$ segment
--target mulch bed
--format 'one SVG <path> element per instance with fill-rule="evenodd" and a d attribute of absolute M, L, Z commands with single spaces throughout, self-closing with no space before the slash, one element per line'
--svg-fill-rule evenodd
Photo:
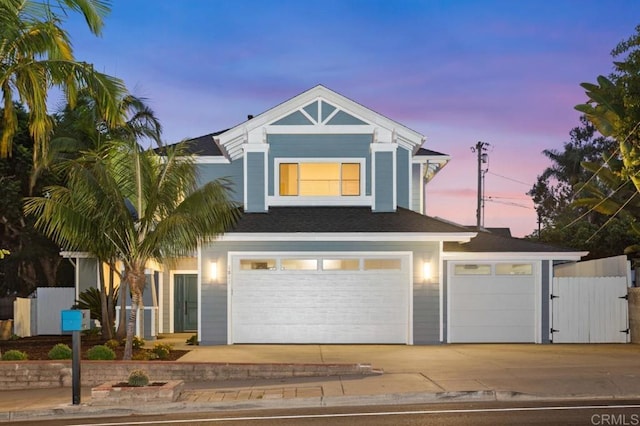
<path fill-rule="evenodd" d="M 72 349 L 72 335 L 57 335 L 55 336 L 41 336 L 25 337 L 14 340 L 0 341 L 0 352 L 5 352 L 13 349 L 25 352 L 28 356 L 28 360 L 49 360 L 48 353 L 57 343 L 65 343 Z M 103 344 L 105 341 L 98 336 L 81 336 L 81 359 L 87 359 L 87 352 L 92 346 Z M 173 361 L 178 359 L 190 351 L 183 350 L 171 350 L 166 360 Z M 116 354 L 116 360 L 122 359 L 124 352 L 124 345 L 120 345 L 114 351 Z M 133 349 L 134 359 L 139 352 L 148 351 L 147 349 Z"/>

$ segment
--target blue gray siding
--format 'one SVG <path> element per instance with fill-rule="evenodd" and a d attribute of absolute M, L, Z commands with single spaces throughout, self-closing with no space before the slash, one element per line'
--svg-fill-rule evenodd
<path fill-rule="evenodd" d="M 228 164 L 197 164 L 199 186 L 219 178 L 227 178 L 232 184 L 232 199 L 239 203 L 243 203 L 244 190 L 243 161 L 241 158 Z"/>
<path fill-rule="evenodd" d="M 339 111 L 326 123 L 329 125 L 366 125 L 367 123 L 343 111 Z"/>
<path fill-rule="evenodd" d="M 312 124 L 307 117 L 306 117 L 300 111 L 296 111 L 292 113 L 273 123 L 273 125 L 310 125 Z"/>
<path fill-rule="evenodd" d="M 550 276 L 550 261 L 546 260 L 541 262 L 541 289 L 542 293 L 541 314 L 541 343 L 551 343 L 550 336 L 550 325 L 549 321 L 550 313 L 550 294 L 551 289 Z"/>
<path fill-rule="evenodd" d="M 376 152 L 374 157 L 375 159 L 375 186 L 374 203 L 372 210 L 379 212 L 386 212 L 395 211 L 395 207 L 393 197 L 394 188 L 393 187 L 393 152 Z"/>
<path fill-rule="evenodd" d="M 227 345 L 227 287 L 226 282 L 223 285 L 214 283 L 202 284 L 201 317 L 201 325 L 202 335 L 200 339 L 202 345 Z"/>
<path fill-rule="evenodd" d="M 411 209 L 409 192 L 410 184 L 409 177 L 410 179 L 410 155 L 409 151 L 403 148 L 398 148 L 396 155 L 397 190 L 397 206 L 409 209 Z"/>
<path fill-rule="evenodd" d="M 371 172 L 371 166 L 370 145 L 372 141 L 372 135 L 364 134 L 336 135 L 305 135 L 271 134 L 268 138 L 269 147 L 268 162 L 269 166 L 268 183 L 268 195 L 274 195 L 275 191 L 274 184 L 275 162 L 275 158 L 362 158 L 366 160 L 365 166 L 367 171 L 365 186 L 365 195 L 371 195 L 371 182 L 368 177 Z"/>
<path fill-rule="evenodd" d="M 265 170 L 264 153 L 260 152 L 245 152 L 247 169 L 246 171 L 247 179 L 247 199 L 245 209 L 248 212 L 265 212 L 265 181 L 264 183 Z"/>
<path fill-rule="evenodd" d="M 421 201 L 421 195 L 423 191 L 422 177 L 420 172 L 421 166 L 420 164 L 412 164 L 411 169 L 411 210 L 421 213 L 423 207 Z"/>

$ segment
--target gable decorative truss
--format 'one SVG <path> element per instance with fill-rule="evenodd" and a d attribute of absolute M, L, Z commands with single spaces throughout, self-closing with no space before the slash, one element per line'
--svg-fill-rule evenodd
<path fill-rule="evenodd" d="M 425 142 L 424 136 L 341 95 L 322 86 L 318 85 L 243 123 L 217 135 L 214 139 L 227 158 L 234 160 L 244 156 L 244 145 L 263 144 L 267 143 L 267 134 L 373 134 L 373 143 L 393 143 L 403 147 L 413 153 Z"/>

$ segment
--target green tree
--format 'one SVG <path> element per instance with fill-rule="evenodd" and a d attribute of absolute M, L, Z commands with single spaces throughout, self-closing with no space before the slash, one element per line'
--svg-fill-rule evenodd
<path fill-rule="evenodd" d="M 0 263 L 0 295 L 10 294 L 25 297 L 32 293 L 38 286 L 73 285 L 73 267 L 60 256 L 60 247 L 34 228 L 34 219 L 25 216 L 23 212 L 23 198 L 31 192 L 41 194 L 42 185 L 49 185 L 57 182 L 56 176 L 44 172 L 36 186 L 30 190 L 30 179 L 32 168 L 33 139 L 29 136 L 27 111 L 18 103 L 14 107 L 18 115 L 19 128 L 14 138 L 12 157 L 0 158 L 0 221 L 0 247 L 10 250 L 12 254 Z M 0 120 L 0 133 L 2 130 L 2 124 Z"/>
<path fill-rule="evenodd" d="M 13 103 L 16 98 L 27 107 L 29 118 L 29 131 L 34 141 L 33 158 L 36 165 L 47 155 L 49 137 L 53 124 L 47 110 L 49 88 L 56 87 L 65 93 L 69 105 L 74 106 L 80 89 L 87 91 L 100 107 L 100 115 L 111 125 L 117 124 L 120 119 L 117 100 L 126 90 L 120 80 L 95 71 L 91 64 L 75 61 L 69 35 L 61 26 L 69 11 L 82 13 L 92 33 L 99 34 L 103 25 L 103 17 L 110 11 L 109 0 L 60 0 L 56 1 L 0 0 L 0 89 L 3 105 L 3 131 L 0 137 L 0 159 L 11 155 L 12 142 L 18 128 L 18 117 Z"/>
<path fill-rule="evenodd" d="M 123 118 L 123 125 L 111 126 L 101 118 L 98 106 L 94 99 L 82 93 L 75 108 L 67 106 L 61 111 L 54 115 L 55 128 L 50 143 L 49 155 L 32 175 L 37 176 L 57 162 L 77 158 L 85 151 L 99 149 L 105 144 L 114 140 L 125 140 L 131 142 L 150 143 L 157 146 L 161 145 L 161 125 L 153 110 L 148 107 L 145 99 L 126 94 L 118 103 L 120 114 Z M 120 285 L 125 288 L 127 283 L 116 267 L 117 255 L 109 241 L 94 238 L 86 249 L 96 256 L 100 264 L 105 263 L 109 266 L 109 278 L 105 279 L 103 268 L 99 268 L 100 287 L 107 291 L 97 293 L 101 300 L 101 320 L 103 337 L 110 340 L 113 336 L 112 329 L 114 322 L 114 307 L 117 300 L 114 285 L 114 274 L 120 276 Z M 125 336 L 126 331 L 125 327 L 126 321 L 125 297 L 122 297 L 121 318 L 117 335 L 121 338 Z"/>
<path fill-rule="evenodd" d="M 603 214 L 604 208 L 595 209 L 592 201 L 594 194 L 601 194 L 610 192 L 605 176 L 599 174 L 599 167 L 585 167 L 586 164 L 593 165 L 601 164 L 603 158 L 611 156 L 615 151 L 617 144 L 615 140 L 602 137 L 585 117 L 581 117 L 581 125 L 570 132 L 571 139 L 563 145 L 563 150 L 546 150 L 542 152 L 551 160 L 551 165 L 539 175 L 536 183 L 528 194 L 532 196 L 541 221 L 540 231 L 532 236 L 543 242 L 589 251 L 589 257 L 596 258 L 620 254 L 634 239 L 630 229 L 630 217 L 609 218 Z M 598 232 L 607 223 L 607 233 Z"/>
<path fill-rule="evenodd" d="M 577 110 L 582 111 L 595 126 L 601 134 L 614 138 L 618 144 L 615 155 L 608 156 L 600 166 L 591 165 L 592 169 L 599 170 L 598 175 L 610 184 L 609 189 L 612 193 L 592 191 L 593 197 L 584 201 L 588 205 L 614 217 L 625 213 L 631 230 L 635 235 L 635 244 L 640 238 L 640 226 L 636 222 L 637 212 L 637 197 L 640 192 L 640 25 L 637 25 L 635 34 L 618 44 L 611 52 L 614 62 L 614 72 L 608 77 L 598 76 L 596 84 L 582 82 L 581 86 L 586 90 L 587 102 L 576 106 Z M 615 188 L 623 188 L 628 181 L 634 191 L 622 191 Z M 637 246 L 633 243 L 627 251 L 636 251 Z M 624 193 L 628 194 L 625 199 L 618 198 Z"/>
<path fill-rule="evenodd" d="M 31 197 L 26 200 L 25 211 L 37 217 L 36 226 L 62 246 L 79 249 L 90 247 L 92 239 L 108 240 L 123 265 L 132 296 L 132 308 L 128 322 L 124 359 L 131 359 L 134 328 L 145 284 L 145 267 L 150 260 L 161 262 L 167 259 L 186 255 L 197 248 L 198 242 L 221 234 L 235 222 L 239 212 L 229 195 L 229 183 L 223 180 L 212 181 L 198 188 L 196 169 L 193 157 L 187 154 L 183 143 L 163 149 L 162 159 L 153 150 L 141 150 L 138 144 L 119 140 L 108 143 L 100 150 L 88 152 L 78 159 L 63 162 L 60 167 L 67 178 L 67 185 L 47 187 L 47 197 Z"/>
<path fill-rule="evenodd" d="M 635 34 L 626 40 L 618 44 L 611 52 L 614 62 L 614 71 L 609 77 L 599 76 L 596 84 L 582 82 L 581 86 L 586 90 L 587 102 L 576 106 L 576 109 L 584 113 L 603 135 L 613 137 L 618 142 L 618 152 L 622 161 L 621 176 L 631 181 L 639 193 L 640 191 L 640 25 L 637 25 Z"/>

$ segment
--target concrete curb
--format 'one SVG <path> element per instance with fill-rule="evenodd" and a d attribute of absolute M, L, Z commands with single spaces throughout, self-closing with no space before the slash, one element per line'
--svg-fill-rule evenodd
<path fill-rule="evenodd" d="M 54 408 L 0 413 L 0 423 L 31 420 L 61 419 L 139 415 L 220 411 L 274 409 L 362 406 L 373 405 L 401 405 L 430 403 L 500 401 L 545 401 L 556 402 L 574 400 L 612 399 L 616 400 L 640 398 L 639 394 L 623 395 L 535 395 L 509 391 L 480 390 L 475 391 L 426 393 L 402 393 L 355 396 L 340 396 L 301 398 L 270 400 L 259 400 L 224 402 L 179 402 L 154 405 L 121 406 L 117 407 L 95 406 L 84 404 L 77 406 L 64 404 Z"/>

